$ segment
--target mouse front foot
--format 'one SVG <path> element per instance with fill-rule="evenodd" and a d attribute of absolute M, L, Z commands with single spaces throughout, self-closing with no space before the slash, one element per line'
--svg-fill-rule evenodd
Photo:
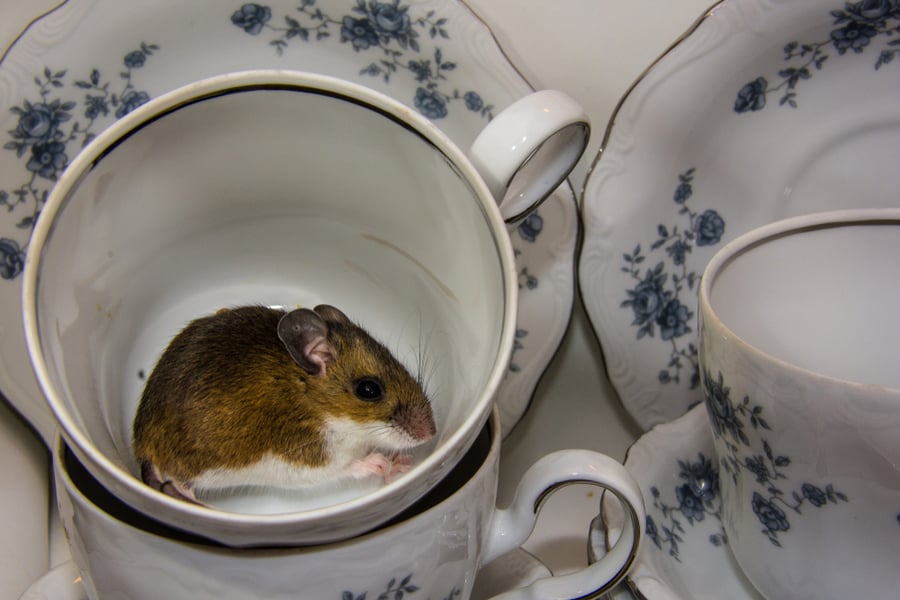
<path fill-rule="evenodd" d="M 373 475 L 377 476 L 383 479 L 385 483 L 389 483 L 395 478 L 410 470 L 412 461 L 411 456 L 395 452 L 387 456 L 378 452 L 372 452 L 364 458 L 359 460 L 354 461 L 351 465 L 351 473 L 356 478 L 362 478 Z"/>

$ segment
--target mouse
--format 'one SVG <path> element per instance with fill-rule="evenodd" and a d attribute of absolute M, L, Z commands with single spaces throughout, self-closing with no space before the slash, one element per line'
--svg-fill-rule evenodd
<path fill-rule="evenodd" d="M 143 482 L 166 495 L 200 505 L 203 492 L 251 486 L 267 486 L 294 489 L 346 477 L 356 479 L 374 476 L 388 482 L 411 469 L 411 458 L 403 452 L 431 440 L 437 431 L 431 404 L 420 378 L 414 377 L 388 349 L 336 307 L 324 304 L 290 311 L 259 305 L 227 308 L 189 322 L 168 344 L 147 379 L 133 420 L 133 450 Z"/>

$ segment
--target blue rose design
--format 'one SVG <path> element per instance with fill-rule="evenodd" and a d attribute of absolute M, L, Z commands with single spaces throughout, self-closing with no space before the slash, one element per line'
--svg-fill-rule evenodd
<path fill-rule="evenodd" d="M 635 315 L 631 325 L 642 325 L 650 321 L 658 318 L 664 308 L 666 300 L 665 292 L 657 281 L 651 279 L 647 279 L 639 283 L 634 289 L 627 292 L 630 298 L 629 302 Z"/>
<path fill-rule="evenodd" d="M 414 101 L 414 105 L 422 114 L 431 119 L 438 119 L 446 117 L 448 113 L 446 102 L 443 96 L 436 91 L 426 89 L 421 87 L 417 89 Z"/>
<path fill-rule="evenodd" d="M 18 276 L 24 268 L 25 254 L 20 248 L 16 241 L 8 238 L 0 238 L 0 278 L 11 280 Z"/>
<path fill-rule="evenodd" d="M 367 13 L 368 19 L 375 31 L 381 36 L 387 38 L 404 39 L 411 34 L 411 22 L 407 12 L 408 7 L 402 7 L 397 4 L 391 4 L 379 2 L 370 2 L 367 9 Z"/>
<path fill-rule="evenodd" d="M 877 35 L 877 30 L 869 24 L 856 21 L 852 21 L 845 26 L 841 28 L 833 30 L 830 35 L 833 44 L 839 55 L 843 55 L 848 50 L 852 50 L 856 53 L 861 53 L 871 40 L 871 39 Z"/>
<path fill-rule="evenodd" d="M 696 242 L 698 246 L 704 246 L 717 244 L 720 241 L 725 229 L 725 221 L 714 209 L 707 210 L 698 217 L 694 225 L 694 231 L 696 238 Z"/>
<path fill-rule="evenodd" d="M 829 57 L 829 46 L 833 47 L 839 55 L 845 55 L 849 51 L 861 55 L 877 36 L 895 36 L 898 30 L 896 22 L 900 17 L 900 0 L 863 0 L 856 2 L 843 2 L 843 9 L 829 10 L 834 26 L 827 38 L 813 42 L 790 41 L 783 47 L 784 59 L 790 65 L 776 73 L 781 82 L 769 90 L 765 79 L 761 77 L 741 87 L 733 108 L 737 113 L 760 110 L 765 107 L 767 93 L 783 90 L 777 105 L 798 108 L 797 89 L 799 82 L 812 78 L 815 72 L 821 69 Z M 896 49 L 897 40 L 886 41 L 886 47 L 879 53 L 874 65 L 876 71 L 900 55 L 900 50 Z"/>
<path fill-rule="evenodd" d="M 473 91 L 470 91 L 465 93 L 463 97 L 466 108 L 471 111 L 476 112 L 481 110 L 484 106 L 483 100 L 479 94 Z"/>
<path fill-rule="evenodd" d="M 146 58 L 145 54 L 141 50 L 136 50 L 128 53 L 124 58 L 124 63 L 126 67 L 131 68 L 140 68 L 145 64 Z"/>
<path fill-rule="evenodd" d="M 538 236 L 542 232 L 544 222 L 542 217 L 537 213 L 535 212 L 526 217 L 518 227 L 518 231 L 521 237 L 527 241 L 531 242 L 535 242 Z"/>
<path fill-rule="evenodd" d="M 64 169 L 68 162 L 68 158 L 65 152 L 66 148 L 62 142 L 54 141 L 49 141 L 32 145 L 32 154 L 26 165 L 27 169 L 46 179 L 55 180 L 58 172 Z"/>
<path fill-rule="evenodd" d="M 709 372 L 704 371 L 704 386 L 705 402 L 715 434 L 720 437 L 725 431 L 735 431 L 739 423 L 730 399 L 730 388 L 724 386 L 721 373 L 717 381 L 713 379 Z"/>
<path fill-rule="evenodd" d="M 293 9 L 303 14 L 303 22 L 296 16 L 284 15 L 285 23 L 280 26 L 271 24 L 276 7 L 250 2 L 242 4 L 239 9 L 231 13 L 231 23 L 250 34 L 256 35 L 266 28 L 276 36 L 268 42 L 281 56 L 294 39 L 305 42 L 331 40 L 339 34 L 340 43 L 347 43 L 357 52 L 373 50 L 381 56 L 360 70 L 359 75 L 378 77 L 388 84 L 397 73 L 410 74 L 421 88 L 417 90 L 413 99 L 418 111 L 433 120 L 445 118 L 449 113 L 449 107 L 463 99 L 468 110 L 481 113 L 480 117 L 490 119 L 493 105 L 487 103 L 475 92 L 463 93 L 456 89 L 447 90 L 442 84 L 446 73 L 457 69 L 457 63 L 444 57 L 440 47 L 433 46 L 430 53 L 420 46 L 423 31 L 428 31 L 430 40 L 451 39 L 447 29 L 448 19 L 437 16 L 435 9 L 418 16 L 408 3 L 397 0 L 356 0 L 341 14 L 325 14 L 329 9 L 320 7 L 316 0 L 299 0 Z M 139 50 L 146 55 L 152 55 L 152 47 L 142 45 Z M 136 66 L 142 57 L 136 55 L 127 57 Z"/>
<path fill-rule="evenodd" d="M 676 299 L 673 299 L 668 301 L 657 319 L 657 323 L 660 327 L 660 335 L 663 340 L 670 340 L 691 331 L 687 324 L 692 315 L 688 308 Z"/>
<path fill-rule="evenodd" d="M 367 18 L 357 19 L 347 16 L 342 19 L 341 38 L 341 42 L 350 42 L 355 51 L 365 50 L 371 47 L 379 46 L 379 37 Z"/>
<path fill-rule="evenodd" d="M 43 103 L 30 105 L 29 109 L 20 115 L 16 128 L 10 132 L 14 138 L 21 140 L 28 145 L 52 139 L 58 130 L 60 123 L 68 119 L 69 115 L 60 109 L 59 102 L 49 104 Z"/>
<path fill-rule="evenodd" d="M 750 111 L 758 111 L 763 109 L 766 105 L 766 94 L 768 82 L 763 76 L 758 78 L 746 84 L 739 90 L 734 105 L 734 111 L 738 113 L 742 113 Z"/>
<path fill-rule="evenodd" d="M 679 503 L 679 510 L 692 525 L 694 521 L 703 521 L 705 516 L 705 509 L 702 501 L 694 492 L 690 484 L 686 483 L 676 488 L 676 497 Z"/>
<path fill-rule="evenodd" d="M 690 487 L 695 496 L 706 503 L 718 496 L 719 490 L 719 480 L 717 470 L 713 467 L 713 463 L 701 454 L 697 462 L 690 464 L 687 474 Z"/>
<path fill-rule="evenodd" d="M 875 24 L 880 24 L 888 17 L 892 14 L 895 6 L 894 0 L 864 0 L 860 2 L 846 4 L 846 12 L 850 14 L 855 21 L 865 22 Z"/>
<path fill-rule="evenodd" d="M 828 499 L 824 491 L 820 488 L 814 485 L 805 482 L 801 487 L 801 492 L 804 498 L 806 498 L 813 506 L 820 507 L 827 503 Z"/>
<path fill-rule="evenodd" d="M 121 103 L 115 113 L 116 117 L 120 118 L 142 105 L 150 100 L 149 96 L 146 92 L 132 90 L 125 93 L 121 98 Z"/>
<path fill-rule="evenodd" d="M 760 521 L 766 528 L 769 532 L 788 531 L 790 527 L 789 523 L 784 512 L 771 502 L 765 499 L 758 493 L 754 491 L 751 503 L 752 509 Z"/>
<path fill-rule="evenodd" d="M 241 6 L 241 8 L 233 13 L 231 17 L 232 23 L 249 34 L 256 35 L 260 33 L 264 26 L 271 18 L 271 10 L 268 6 L 252 3 L 248 3 Z"/>

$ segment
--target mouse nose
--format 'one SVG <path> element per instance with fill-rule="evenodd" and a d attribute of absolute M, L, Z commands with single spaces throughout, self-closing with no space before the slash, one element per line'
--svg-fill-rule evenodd
<path fill-rule="evenodd" d="M 421 408 L 405 405 L 398 408 L 395 412 L 393 420 L 395 425 L 403 429 L 412 437 L 420 442 L 425 442 L 431 439 L 437 433 L 436 425 L 430 407 Z"/>

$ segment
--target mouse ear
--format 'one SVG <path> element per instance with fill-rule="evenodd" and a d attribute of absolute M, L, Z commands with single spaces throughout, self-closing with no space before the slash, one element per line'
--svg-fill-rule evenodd
<path fill-rule="evenodd" d="M 323 319 L 314 311 L 307 309 L 296 309 L 286 314 L 280 319 L 277 329 L 278 336 L 295 362 L 310 374 L 324 376 L 327 368 L 336 360 L 336 352 L 333 346 L 327 341 L 328 328 Z"/>
<path fill-rule="evenodd" d="M 337 322 L 346 325 L 350 325 L 352 324 L 349 318 L 340 310 L 330 305 L 324 304 L 316 305 L 313 310 L 324 320 Z"/>

